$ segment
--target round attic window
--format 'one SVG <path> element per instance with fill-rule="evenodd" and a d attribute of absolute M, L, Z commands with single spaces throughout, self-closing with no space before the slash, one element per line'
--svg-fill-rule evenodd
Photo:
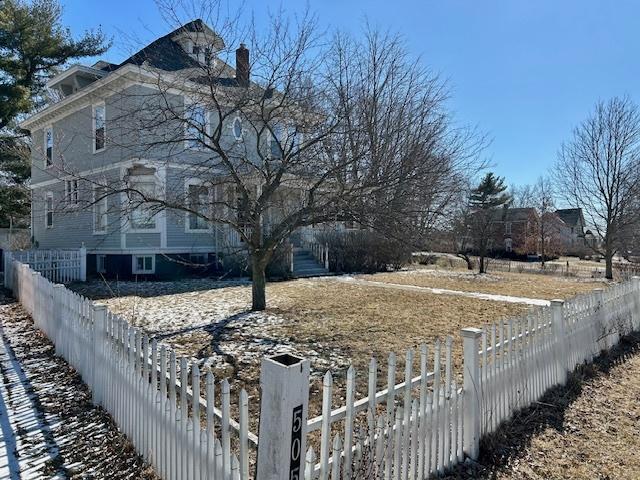
<path fill-rule="evenodd" d="M 236 117 L 233 122 L 233 133 L 235 137 L 236 140 L 241 140 L 242 138 L 243 131 L 242 126 L 242 121 L 240 117 Z"/>

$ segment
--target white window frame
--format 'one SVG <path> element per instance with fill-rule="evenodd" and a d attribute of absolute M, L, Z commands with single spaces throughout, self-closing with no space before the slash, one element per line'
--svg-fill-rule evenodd
<path fill-rule="evenodd" d="M 505 251 L 510 252 L 514 251 L 513 250 L 513 242 L 511 238 L 507 238 L 506 240 L 505 238 Z"/>
<path fill-rule="evenodd" d="M 92 144 L 93 154 L 103 152 L 106 148 L 106 109 L 105 102 L 100 102 L 92 105 Z M 96 110 L 102 106 L 104 118 L 103 120 L 104 124 L 103 129 L 103 147 L 100 149 L 96 149 Z"/>
<path fill-rule="evenodd" d="M 53 130 L 53 126 L 48 126 L 44 128 L 43 139 L 44 164 L 45 169 L 53 167 L 53 151 L 55 142 L 54 141 Z M 50 136 L 51 142 L 51 156 L 49 159 L 48 146 L 48 136 Z"/>
<path fill-rule="evenodd" d="M 132 257 L 132 274 L 155 274 L 155 269 L 156 263 L 154 254 L 133 254 Z M 152 263 L 151 270 L 139 270 L 137 267 L 137 262 L 138 258 L 146 258 L 150 256 Z M 143 262 L 144 265 L 144 259 Z"/>
<path fill-rule="evenodd" d="M 191 113 L 193 108 L 202 108 L 204 115 L 205 125 L 205 138 L 203 139 L 203 143 L 208 143 L 208 138 L 211 134 L 211 122 L 210 113 L 204 105 L 198 105 L 196 101 L 191 101 L 187 98 L 185 98 L 185 113 Z M 185 138 L 185 149 L 196 151 L 201 151 L 205 149 L 205 145 L 199 142 L 196 146 L 191 144 L 192 140 Z M 184 128 L 185 137 L 189 135 L 190 126 L 187 121 L 185 121 Z"/>
<path fill-rule="evenodd" d="M 54 224 L 54 219 L 53 196 L 53 192 L 47 191 L 45 194 L 45 209 L 44 207 L 45 215 L 45 228 L 49 229 L 53 228 Z M 49 214 L 51 214 L 51 224 L 49 224 Z M 49 200 L 52 203 L 49 207 Z"/>
<path fill-rule="evenodd" d="M 230 127 L 232 135 L 237 142 L 243 141 L 244 137 L 245 131 L 242 118 L 238 115 L 236 115 L 232 121 L 230 125 Z M 238 120 L 240 123 L 240 128 L 241 132 L 239 137 L 237 134 L 236 136 L 235 125 Z"/>
<path fill-rule="evenodd" d="M 77 206 L 79 203 L 79 179 L 68 179 L 64 181 L 65 193 L 65 200 L 68 205 Z M 75 185 L 75 189 L 73 188 Z"/>
<path fill-rule="evenodd" d="M 130 206 L 128 210 L 130 212 L 127 216 L 128 233 L 161 233 L 161 227 L 159 213 L 157 213 L 152 217 L 154 221 L 154 228 L 136 228 L 132 220 L 132 214 L 135 209 Z M 143 183 L 154 183 L 157 196 L 160 186 L 161 188 L 161 182 L 157 175 L 153 174 L 149 175 L 136 175 L 128 178 L 130 183 L 133 181 L 134 186 L 137 180 Z M 142 204 L 136 208 L 144 208 Z"/>
<path fill-rule="evenodd" d="M 108 225 L 108 218 L 107 214 L 108 206 L 108 197 L 106 196 L 98 201 L 96 193 L 99 188 L 104 188 L 98 185 L 94 185 L 92 195 L 93 205 L 92 212 L 93 234 L 96 235 L 102 235 L 107 233 Z M 103 225 L 97 225 L 97 221 L 98 209 L 99 206 L 102 206 L 104 210 L 103 216 L 105 220 Z M 99 226 L 104 228 L 95 228 Z"/>
<path fill-rule="evenodd" d="M 104 254 L 97 254 L 96 257 L 96 272 L 99 273 L 103 274 L 107 273 L 106 266 L 106 257 L 108 257 Z M 101 264 L 101 260 L 102 262 L 102 267 Z"/>
<path fill-rule="evenodd" d="M 505 233 L 510 235 L 511 233 L 512 235 L 512 222 L 505 222 Z"/>
<path fill-rule="evenodd" d="M 206 265 L 208 262 L 208 253 L 193 253 L 189 254 L 189 261 L 194 264 L 199 265 Z M 202 262 L 196 262 L 195 259 L 198 258 L 202 259 Z"/>
<path fill-rule="evenodd" d="M 208 190 L 209 208 L 211 215 L 214 197 L 213 192 L 214 188 L 201 179 L 192 178 L 185 181 L 185 201 L 188 207 L 190 198 L 189 191 L 189 186 L 206 186 Z M 190 227 L 190 212 L 185 212 L 185 233 L 209 233 L 213 231 L 213 227 L 210 221 L 206 228 L 198 229 L 194 229 Z"/>

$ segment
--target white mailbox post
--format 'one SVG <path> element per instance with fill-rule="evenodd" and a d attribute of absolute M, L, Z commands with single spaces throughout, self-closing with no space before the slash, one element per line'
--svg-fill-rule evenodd
<path fill-rule="evenodd" d="M 306 447 L 310 361 L 288 354 L 283 354 L 262 359 L 260 383 L 261 389 L 261 404 L 257 466 L 257 480 L 298 480 L 303 478 Z"/>

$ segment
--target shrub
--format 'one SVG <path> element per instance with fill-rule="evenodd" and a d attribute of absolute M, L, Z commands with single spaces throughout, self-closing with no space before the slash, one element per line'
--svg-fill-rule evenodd
<path fill-rule="evenodd" d="M 317 241 L 323 244 L 327 244 L 329 248 L 329 254 L 330 270 L 342 273 L 358 272 L 367 273 L 386 271 L 390 269 L 398 269 L 411 262 L 411 249 L 406 245 L 400 242 L 387 239 L 380 235 L 373 232 L 364 231 L 342 231 L 326 232 L 318 235 Z"/>

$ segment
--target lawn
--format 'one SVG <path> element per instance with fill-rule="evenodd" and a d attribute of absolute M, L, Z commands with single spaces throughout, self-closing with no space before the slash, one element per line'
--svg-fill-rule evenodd
<path fill-rule="evenodd" d="M 266 312 L 254 313 L 248 311 L 250 304 L 250 286 L 237 285 L 221 288 L 221 284 L 204 280 L 199 283 L 170 282 L 122 283 L 107 286 L 96 282 L 74 286 L 77 291 L 106 303 L 112 311 L 121 315 L 175 349 L 178 354 L 197 359 L 201 365 L 212 368 L 218 378 L 230 377 L 235 391 L 244 386 L 252 398 L 257 398 L 260 360 L 264 356 L 287 351 L 310 359 L 314 381 L 312 389 L 312 415 L 320 411 L 316 398 L 322 376 L 329 368 L 336 373 L 336 399 L 341 395 L 341 387 L 347 367 L 353 363 L 359 374 L 358 395 L 364 396 L 367 367 L 371 354 L 378 358 L 380 389 L 386 378 L 386 358 L 392 351 L 398 355 L 398 382 L 404 369 L 403 357 L 406 350 L 425 342 L 431 347 L 436 338 L 454 337 L 453 354 L 455 368 L 460 367 L 461 355 L 460 328 L 480 325 L 520 314 L 529 308 L 525 305 L 513 304 L 418 292 L 392 290 L 348 284 L 331 279 L 317 279 L 270 283 L 267 291 L 269 306 Z"/>
<path fill-rule="evenodd" d="M 563 277 L 548 275 L 517 273 L 490 273 L 482 275 L 464 270 L 439 270 L 428 268 L 416 268 L 406 271 L 368 275 L 361 275 L 356 278 L 367 280 L 388 283 L 455 290 L 469 292 L 475 292 L 550 300 L 558 298 L 565 299 L 598 288 L 605 288 L 609 284 L 603 280 L 582 279 L 570 277 Z"/>

